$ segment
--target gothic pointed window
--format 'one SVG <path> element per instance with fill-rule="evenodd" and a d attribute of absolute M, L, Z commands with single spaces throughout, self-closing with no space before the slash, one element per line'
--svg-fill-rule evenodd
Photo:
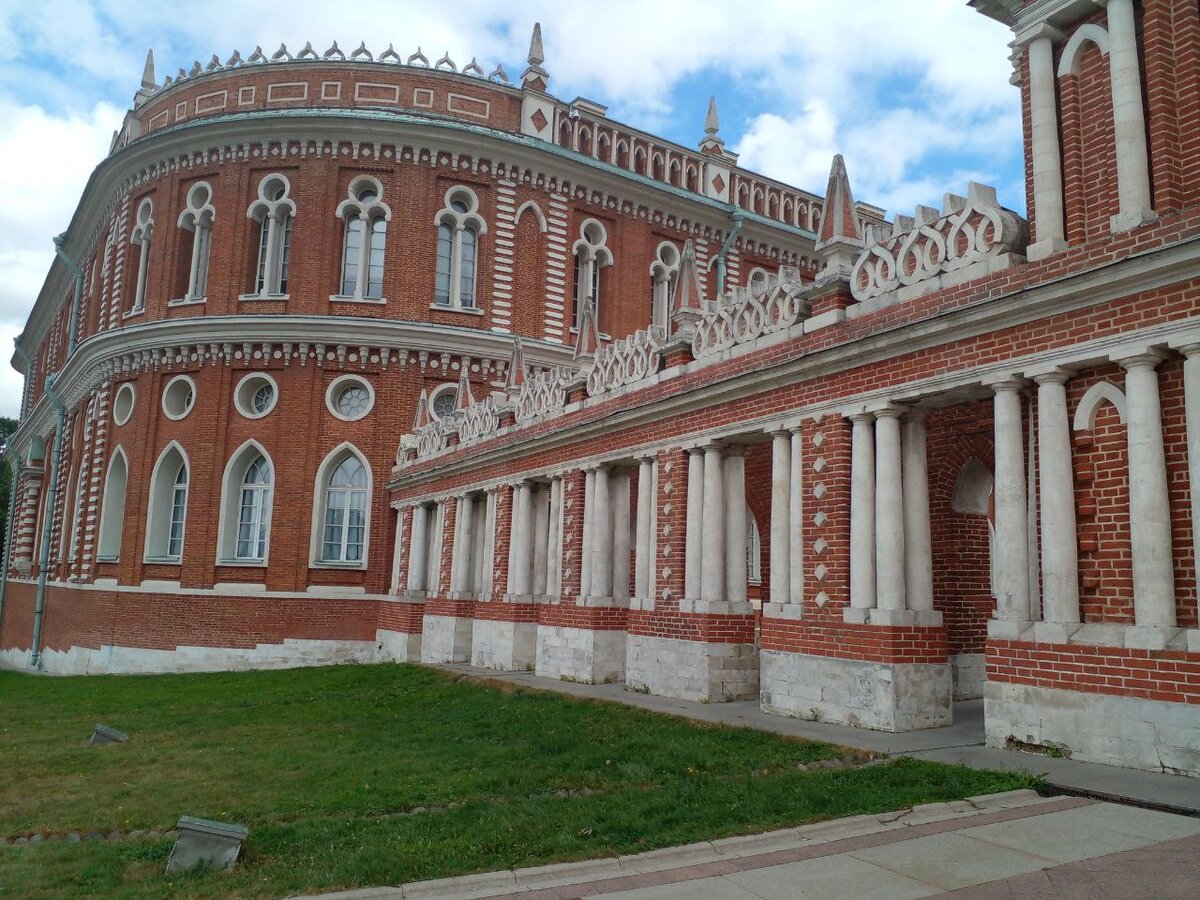
<path fill-rule="evenodd" d="M 181 286 L 181 301 L 196 302 L 204 300 L 207 292 L 212 226 L 215 216 L 215 209 L 212 203 L 212 188 L 208 182 L 200 181 L 193 185 L 187 193 L 186 207 L 177 221 L 182 235 L 190 235 L 190 249 L 181 244 L 181 255 L 190 260 L 185 283 Z"/>
<path fill-rule="evenodd" d="M 264 457 L 259 456 L 248 466 L 241 483 L 235 557 L 242 560 L 260 560 L 265 557 L 266 535 L 270 503 L 271 477 L 270 468 Z"/>
<path fill-rule="evenodd" d="M 601 282 L 601 270 L 612 264 L 612 255 L 606 245 L 607 234 L 602 224 L 594 219 L 586 219 L 580 229 L 580 237 L 573 246 L 574 262 L 574 283 L 572 313 L 572 328 L 578 328 L 580 315 L 585 304 L 591 304 L 598 324 L 600 320 Z"/>
<path fill-rule="evenodd" d="M 132 303 L 127 315 L 139 313 L 144 310 L 147 288 L 148 266 L 154 226 L 153 215 L 153 200 L 146 198 L 139 203 L 136 215 L 136 223 L 131 234 L 131 242 L 137 249 L 138 256 L 137 273 Z"/>
<path fill-rule="evenodd" d="M 382 186 L 378 180 L 369 176 L 363 176 L 351 182 L 347 198 L 338 205 L 337 213 L 344 223 L 342 263 L 338 300 L 383 300 L 383 276 L 388 222 L 391 217 L 391 210 L 382 200 Z"/>
<path fill-rule="evenodd" d="M 178 562 L 182 557 L 187 506 L 189 476 L 187 460 L 178 444 L 172 443 L 161 455 L 152 474 L 149 501 L 145 558 L 149 561 Z"/>
<path fill-rule="evenodd" d="M 296 204 L 290 197 L 290 183 L 282 174 L 267 175 L 259 184 L 257 200 L 248 208 L 247 215 L 258 224 L 257 251 L 252 287 L 249 297 L 279 297 L 287 294 L 291 264 L 291 248 Z"/>
<path fill-rule="evenodd" d="M 97 559 L 101 561 L 117 561 L 120 557 L 125 510 L 126 492 L 128 477 L 128 463 L 124 450 L 119 446 L 112 455 L 106 476 L 102 499 Z"/>
<path fill-rule="evenodd" d="M 269 547 L 274 485 L 273 464 L 263 448 L 255 441 L 249 440 L 234 454 L 227 465 L 222 483 L 218 553 L 218 563 L 260 565 L 265 563 Z"/>
<path fill-rule="evenodd" d="M 486 224 L 478 212 L 479 202 L 474 192 L 465 187 L 454 187 L 445 196 L 446 205 L 437 215 L 435 221 L 437 229 L 436 271 L 434 305 L 458 309 L 474 309 L 478 307 L 477 281 L 479 238 L 486 233 Z"/>
<path fill-rule="evenodd" d="M 338 451 L 323 467 L 322 482 L 318 487 L 321 504 L 319 519 L 320 535 L 319 562 L 358 564 L 364 562 L 368 521 L 370 478 L 364 461 L 351 446 Z"/>

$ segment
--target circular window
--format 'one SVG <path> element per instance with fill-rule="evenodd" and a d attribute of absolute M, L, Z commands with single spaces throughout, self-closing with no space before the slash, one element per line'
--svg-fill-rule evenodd
<path fill-rule="evenodd" d="M 193 408 L 195 400 L 195 388 L 194 383 L 188 375 L 179 375 L 172 379 L 163 391 L 162 406 L 164 412 L 171 420 L 178 420 L 187 416 Z"/>
<path fill-rule="evenodd" d="M 235 405 L 242 416 L 252 419 L 264 417 L 273 410 L 278 398 L 277 385 L 272 377 L 264 373 L 256 372 L 244 376 L 237 386 L 235 393 Z"/>
<path fill-rule="evenodd" d="M 436 419 L 442 419 L 453 414 L 457 399 L 457 385 L 448 384 L 442 386 L 435 390 L 429 400 L 429 410 L 432 417 Z"/>
<path fill-rule="evenodd" d="M 330 385 L 326 394 L 327 407 L 334 416 L 344 421 L 354 421 L 362 418 L 370 412 L 374 402 L 374 390 L 368 382 L 356 376 L 347 375 L 335 379 Z"/>
<path fill-rule="evenodd" d="M 114 422 L 118 425 L 123 425 L 130 419 L 134 407 L 135 395 L 133 383 L 127 382 L 118 387 L 113 405 L 113 414 Z"/>

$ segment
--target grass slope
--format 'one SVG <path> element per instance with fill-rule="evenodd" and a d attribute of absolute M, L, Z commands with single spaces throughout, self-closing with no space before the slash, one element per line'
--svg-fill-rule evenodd
<path fill-rule="evenodd" d="M 244 823 L 252 830 L 243 861 L 232 874 L 162 875 L 170 841 L 55 844 L 0 849 L 0 897 L 258 897 L 381 884 L 620 853 L 1024 786 L 1029 779 L 908 760 L 856 770 L 800 772 L 795 765 L 839 754 L 838 748 L 748 730 L 708 726 L 628 707 L 484 684 L 417 667 L 383 665 L 200 675 L 43 678 L 0 672 L 0 835 L 172 828 L 180 814 Z M 129 744 L 90 748 L 85 743 L 96 720 L 131 733 Z"/>

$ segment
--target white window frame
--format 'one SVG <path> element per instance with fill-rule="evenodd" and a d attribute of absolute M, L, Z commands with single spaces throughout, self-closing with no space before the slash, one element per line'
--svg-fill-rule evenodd
<path fill-rule="evenodd" d="M 189 188 L 186 199 L 186 207 L 181 213 L 177 223 L 179 228 L 192 233 L 192 247 L 187 288 L 181 298 L 169 301 L 169 305 L 179 305 L 206 302 L 211 246 L 212 225 L 215 219 L 215 208 L 212 203 L 213 191 L 208 181 L 198 181 Z"/>
<path fill-rule="evenodd" d="M 279 400 L 279 388 L 274 378 L 266 372 L 256 371 L 243 376 L 234 390 L 234 399 L 235 407 L 241 416 L 248 419 L 260 419 L 270 414 L 277 407 Z M 273 390 L 273 400 L 266 410 L 260 412 L 254 409 L 253 399 L 260 387 L 269 385 Z"/>
<path fill-rule="evenodd" d="M 431 308 L 441 310 L 451 310 L 481 315 L 479 258 L 480 240 L 487 232 L 486 222 L 478 212 L 479 206 L 478 196 L 469 188 L 461 185 L 450 188 L 444 196 L 444 206 L 435 216 L 434 225 L 437 230 L 436 238 L 439 244 L 441 240 L 440 229 L 444 226 L 452 230 L 451 249 L 449 260 L 449 284 L 445 302 L 439 299 L 435 280 L 435 296 Z M 470 304 L 465 304 L 463 294 L 463 233 L 466 229 L 472 231 L 474 236 L 473 285 Z M 455 201 L 467 207 L 464 212 L 454 208 Z M 435 265 L 438 256 L 435 251 Z M 441 272 L 434 277 L 441 277 Z"/>
<path fill-rule="evenodd" d="M 437 415 L 434 402 L 437 397 L 444 394 L 451 393 L 454 395 L 457 403 L 458 382 L 447 382 L 434 389 L 429 395 L 427 401 L 427 407 L 430 421 L 438 421 L 447 417 Z"/>
<path fill-rule="evenodd" d="M 148 262 L 152 241 L 154 225 L 153 216 L 153 201 L 151 197 L 145 197 L 139 203 L 134 227 L 131 232 L 130 243 L 139 249 L 138 269 L 136 279 L 134 296 L 130 309 L 123 315 L 127 317 L 137 315 L 144 311 L 146 294 L 148 271 Z"/>
<path fill-rule="evenodd" d="M 248 208 L 247 217 L 259 223 L 260 230 L 254 273 L 253 289 L 239 299 L 288 299 L 288 294 L 283 285 L 285 269 L 290 274 L 291 265 L 289 229 L 293 229 L 297 206 L 290 196 L 291 186 L 287 177 L 279 173 L 271 173 L 261 179 L 258 188 L 258 197 Z M 284 190 L 278 198 L 271 197 L 279 186 Z"/>
<path fill-rule="evenodd" d="M 170 441 L 159 454 L 152 471 L 148 497 L 147 524 L 143 560 L 148 563 L 177 564 L 181 562 L 186 542 L 187 508 L 192 480 L 190 461 L 184 448 L 176 441 Z M 180 470 L 185 471 L 187 479 L 184 486 L 184 512 L 180 540 L 180 553 L 176 555 L 170 554 L 171 528 L 174 523 L 174 504 L 177 475 Z M 169 475 L 163 471 L 169 469 Z"/>
<path fill-rule="evenodd" d="M 325 398 L 327 408 L 331 415 L 343 422 L 359 421 L 369 415 L 373 410 L 375 402 L 375 391 L 370 381 L 357 375 L 347 374 L 335 378 L 327 388 Z M 344 388 L 352 384 L 364 387 L 368 393 L 369 401 L 367 409 L 358 416 L 346 416 L 337 409 L 336 402 L 338 396 Z"/>
<path fill-rule="evenodd" d="M 119 386 L 114 396 L 112 416 L 115 425 L 122 426 L 126 424 L 132 416 L 135 409 L 136 399 L 136 388 L 133 382 L 126 381 Z M 119 408 L 122 396 L 126 392 L 129 397 L 128 408 L 123 416 L 120 415 Z"/>
<path fill-rule="evenodd" d="M 318 468 L 313 497 L 312 524 L 310 534 L 310 567 L 355 570 L 365 570 L 369 559 L 373 495 L 373 471 L 365 455 L 352 442 L 343 442 L 328 453 Z M 348 456 L 355 456 L 366 472 L 365 507 L 362 559 L 357 561 L 332 560 L 324 558 L 324 527 L 326 500 L 330 480 L 334 471 Z M 347 523 L 342 524 L 342 546 L 345 546 Z"/>
<path fill-rule="evenodd" d="M 665 330 L 668 324 L 670 299 L 677 281 L 682 258 L 680 249 L 671 241 L 663 241 L 657 247 L 654 261 L 649 268 L 652 282 L 652 305 L 651 326 Z"/>
<path fill-rule="evenodd" d="M 194 410 L 197 400 L 197 389 L 194 381 L 189 375 L 181 374 L 171 378 L 162 390 L 161 406 L 165 416 L 173 421 L 178 421 L 184 419 Z M 169 406 L 175 399 L 180 390 L 180 385 L 186 385 L 190 392 L 190 399 L 182 410 L 172 410 Z"/>
<path fill-rule="evenodd" d="M 272 526 L 273 501 L 278 485 L 278 473 L 272 457 L 258 441 L 251 439 L 245 442 L 231 455 L 223 473 L 218 528 L 217 555 L 217 565 L 266 568 L 269 561 Z M 243 480 L 251 464 L 260 455 L 265 459 L 271 471 L 271 479 L 263 509 L 262 520 L 264 524 L 264 550 L 262 558 L 238 558 L 236 555 Z"/>
<path fill-rule="evenodd" d="M 573 296 L 571 330 L 577 331 L 582 311 L 588 300 L 592 299 L 594 319 L 599 332 L 600 311 L 601 271 L 613 263 L 613 256 L 607 245 L 607 232 L 602 223 L 593 218 L 588 218 L 581 223 L 579 232 L 580 236 L 572 246 L 572 254 L 575 261 L 576 272 Z"/>
<path fill-rule="evenodd" d="M 330 301 L 386 304 L 382 291 L 383 273 L 380 278 L 380 289 L 377 295 L 369 292 L 370 280 L 369 275 L 374 223 L 382 220 L 384 224 L 384 250 L 386 254 L 386 229 L 392 218 L 392 210 L 383 200 L 383 190 L 381 182 L 372 176 L 359 176 L 350 183 L 347 192 L 347 198 L 340 201 L 335 213 L 343 223 L 341 264 L 339 270 L 338 293 L 330 297 Z M 346 271 L 349 261 L 347 243 L 350 225 L 355 221 L 361 222 L 362 236 L 359 246 L 356 250 L 357 258 L 353 261 L 357 267 L 354 289 L 349 293 L 345 292 Z M 375 191 L 375 200 L 363 201 L 360 197 L 367 189 Z"/>
<path fill-rule="evenodd" d="M 118 445 L 110 457 L 108 466 L 106 470 L 97 543 L 97 562 L 116 562 L 120 561 L 128 486 L 129 464 L 128 458 L 122 446 Z M 120 489 L 114 483 L 118 462 L 122 466 Z"/>

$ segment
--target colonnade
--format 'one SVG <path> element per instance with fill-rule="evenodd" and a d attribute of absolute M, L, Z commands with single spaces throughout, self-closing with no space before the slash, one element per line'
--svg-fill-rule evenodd
<path fill-rule="evenodd" d="M 846 621 L 889 625 L 938 624 L 941 616 L 934 612 L 925 423 L 925 410 L 886 404 L 849 415 L 852 424 L 851 455 L 850 607 L 845 610 Z"/>
<path fill-rule="evenodd" d="M 689 450 L 684 592 L 686 600 L 708 604 L 722 601 L 743 602 L 747 600 L 745 468 L 744 448 L 710 443 Z"/>

